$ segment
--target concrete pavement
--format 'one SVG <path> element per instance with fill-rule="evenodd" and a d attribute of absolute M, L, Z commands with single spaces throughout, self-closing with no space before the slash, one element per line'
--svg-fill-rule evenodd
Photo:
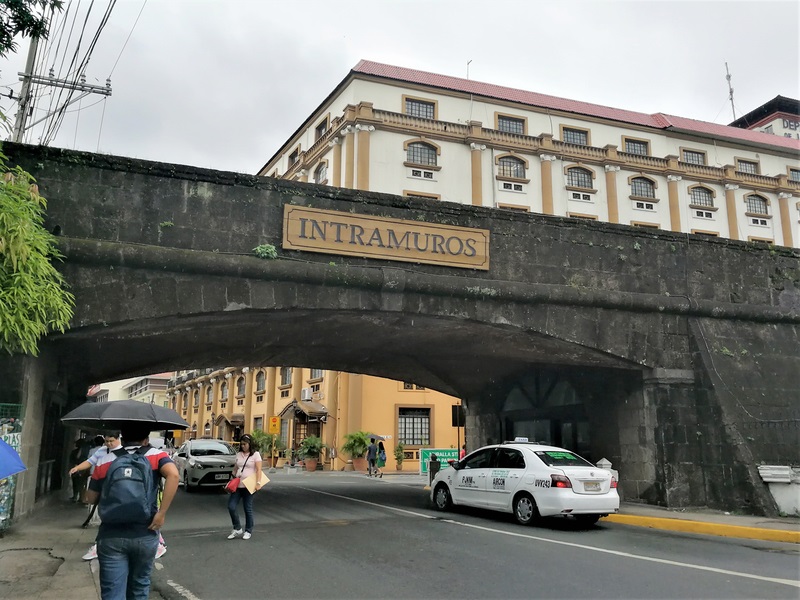
<path fill-rule="evenodd" d="M 93 542 L 96 534 L 96 526 L 83 530 L 80 526 L 86 515 L 86 508 L 66 501 L 57 492 L 43 501 L 30 517 L 12 525 L 0 540 L 0 600 L 42 600 L 56 598 L 63 600 L 99 598 L 99 585 L 96 560 L 86 562 L 81 558 Z M 698 509 L 679 511 L 631 503 L 623 503 L 620 514 L 607 517 L 604 521 L 633 526 L 699 534 L 783 542 L 800 543 L 800 518 L 771 519 L 762 517 L 729 514 L 717 511 Z M 387 471 L 382 481 L 425 487 L 428 479 L 415 473 Z M 350 472 L 316 472 L 312 474 L 300 472 L 295 477 L 365 476 Z M 151 599 L 161 600 L 162 596 L 153 590 Z M 169 561 L 169 552 L 162 561 Z"/>

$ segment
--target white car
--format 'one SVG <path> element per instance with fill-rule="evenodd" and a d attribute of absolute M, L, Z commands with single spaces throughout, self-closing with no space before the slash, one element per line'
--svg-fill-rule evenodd
<path fill-rule="evenodd" d="M 222 440 L 206 439 L 198 439 L 185 442 L 172 457 L 179 472 L 180 480 L 184 485 L 185 491 L 190 492 L 197 487 L 215 486 L 222 487 L 230 480 L 235 466 L 236 453 L 230 444 Z"/>
<path fill-rule="evenodd" d="M 520 524 L 529 524 L 538 517 L 553 516 L 571 517 L 585 525 L 595 524 L 599 518 L 619 511 L 619 499 L 616 480 L 610 472 L 599 468 L 568 449 L 519 440 L 484 447 L 441 469 L 431 483 L 431 501 L 436 509 L 444 511 L 455 505 L 471 506 L 512 513 Z"/>

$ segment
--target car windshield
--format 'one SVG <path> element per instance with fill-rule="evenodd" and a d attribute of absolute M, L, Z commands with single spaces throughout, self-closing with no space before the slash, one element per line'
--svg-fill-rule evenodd
<path fill-rule="evenodd" d="M 552 450 L 546 451 L 542 450 L 538 450 L 534 453 L 547 465 L 557 467 L 580 466 L 584 466 L 594 467 L 594 465 L 577 455 L 569 451 L 563 450 Z"/>
<path fill-rule="evenodd" d="M 233 455 L 234 453 L 231 447 L 222 442 L 203 442 L 191 445 L 191 454 L 194 456 L 217 456 L 222 455 L 226 456 Z"/>

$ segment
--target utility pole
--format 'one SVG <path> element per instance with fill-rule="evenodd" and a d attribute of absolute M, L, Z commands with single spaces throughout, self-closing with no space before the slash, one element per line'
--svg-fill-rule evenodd
<path fill-rule="evenodd" d="M 728 83 L 729 91 L 729 97 L 732 109 L 733 119 L 735 122 L 736 117 L 734 101 L 733 96 L 734 92 L 733 88 L 731 84 L 731 76 L 728 69 L 728 64 L 729 63 L 725 62 L 726 72 L 726 79 Z"/>
<path fill-rule="evenodd" d="M 52 69 L 49 76 L 41 76 L 33 73 L 38 42 L 38 38 L 32 37 L 26 64 L 26 69 L 24 73 L 18 73 L 22 82 L 19 107 L 12 135 L 12 141 L 20 143 L 26 130 L 45 120 L 57 112 L 93 93 L 111 97 L 112 92 L 110 79 L 106 79 L 105 86 L 87 84 L 84 73 L 80 74 L 80 81 L 61 79 L 55 78 Z M 30 87 L 32 83 L 82 92 L 81 94 L 73 98 L 38 120 L 28 125 L 28 114 L 31 109 Z"/>
<path fill-rule="evenodd" d="M 32 37 L 31 40 L 25 68 L 25 74 L 22 78 L 22 84 L 19 104 L 12 136 L 12 142 L 21 142 L 29 109 L 30 95 L 30 77 L 33 73 L 33 71 L 38 44 L 38 37 Z"/>

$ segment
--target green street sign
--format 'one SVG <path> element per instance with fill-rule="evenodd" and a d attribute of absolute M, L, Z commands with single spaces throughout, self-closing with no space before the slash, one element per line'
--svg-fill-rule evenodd
<path fill-rule="evenodd" d="M 448 466 L 448 460 L 458 460 L 459 449 L 455 448 L 424 448 L 419 450 L 420 456 L 420 474 L 427 474 L 431 455 L 435 454 L 441 464 L 441 468 Z"/>

